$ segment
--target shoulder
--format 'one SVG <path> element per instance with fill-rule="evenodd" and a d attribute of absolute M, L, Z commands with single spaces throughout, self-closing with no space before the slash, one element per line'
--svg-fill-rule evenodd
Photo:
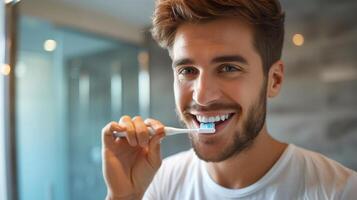
<path fill-rule="evenodd" d="M 193 150 L 191 148 L 190 150 L 184 151 L 170 156 L 164 159 L 163 162 L 164 165 L 170 165 L 174 163 L 182 163 L 182 161 L 193 161 L 191 160 L 195 159 L 195 154 Z"/>
<path fill-rule="evenodd" d="M 295 146 L 294 155 L 295 159 L 303 165 L 301 169 L 304 174 L 305 180 L 305 186 L 311 191 L 318 192 L 331 197 L 337 197 L 341 198 L 342 195 L 348 195 L 353 191 L 348 188 L 352 187 L 357 188 L 357 173 L 354 171 L 331 159 L 319 153 L 298 147 Z"/>
<path fill-rule="evenodd" d="M 295 150 L 294 153 L 297 158 L 304 163 L 306 168 L 313 171 L 317 173 L 328 173 L 329 175 L 333 175 L 333 174 L 337 175 L 341 177 L 345 177 L 357 173 L 352 170 L 344 166 L 336 161 L 329 158 L 317 152 L 312 151 L 295 146 Z"/>
<path fill-rule="evenodd" d="M 174 155 L 167 158 L 163 160 L 162 164 L 159 169 L 145 194 L 145 199 L 167 199 L 167 197 L 173 197 L 177 192 L 183 186 L 195 169 L 197 169 L 198 159 L 193 151 L 194 150 L 188 150 Z"/>
<path fill-rule="evenodd" d="M 193 169 L 197 168 L 198 163 L 198 159 L 192 149 L 187 151 L 181 152 L 174 155 L 168 157 L 163 160 L 162 164 L 159 169 L 155 176 L 156 180 L 164 184 L 169 185 L 175 184 L 176 181 L 178 185 L 178 182 L 186 177 Z"/>
<path fill-rule="evenodd" d="M 175 176 L 182 175 L 188 170 L 192 168 L 194 166 L 193 165 L 197 164 L 197 158 L 195 154 L 192 149 L 186 151 L 178 153 L 174 155 L 170 156 L 163 160 L 162 166 L 160 167 L 159 171 L 164 171 L 166 175 L 171 172 L 175 172 Z"/>

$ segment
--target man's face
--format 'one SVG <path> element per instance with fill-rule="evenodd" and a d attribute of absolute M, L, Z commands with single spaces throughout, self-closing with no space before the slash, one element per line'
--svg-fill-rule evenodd
<path fill-rule="evenodd" d="M 207 161 L 218 162 L 237 154 L 249 146 L 265 124 L 266 102 L 266 79 L 264 78 L 261 58 L 253 47 L 253 33 L 251 27 L 237 19 L 220 19 L 210 22 L 197 24 L 185 23 L 178 28 L 170 54 L 173 60 L 175 100 L 178 114 L 181 120 L 190 128 L 199 128 L 200 122 L 209 121 L 214 121 L 216 130 L 215 134 L 191 134 L 190 138 L 196 154 L 202 159 Z"/>

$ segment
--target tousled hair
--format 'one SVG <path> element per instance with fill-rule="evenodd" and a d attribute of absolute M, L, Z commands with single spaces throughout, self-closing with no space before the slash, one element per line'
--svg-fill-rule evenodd
<path fill-rule="evenodd" d="M 263 70 L 266 75 L 272 64 L 281 58 L 284 34 L 284 23 L 285 15 L 281 8 L 280 4 L 278 0 L 157 0 L 153 17 L 153 25 L 151 31 L 153 37 L 161 47 L 168 49 L 172 47 L 178 27 L 182 24 L 187 22 L 198 23 L 228 17 L 238 17 L 243 20 L 252 25 L 253 29 L 253 44 L 261 58 L 263 63 Z"/>

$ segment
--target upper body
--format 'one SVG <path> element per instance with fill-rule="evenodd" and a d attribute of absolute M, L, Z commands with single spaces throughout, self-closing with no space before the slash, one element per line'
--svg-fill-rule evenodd
<path fill-rule="evenodd" d="M 284 14 L 277 0 L 248 1 L 244 0 L 157 0 L 153 20 L 153 36 L 161 46 L 167 49 L 172 60 L 174 94 L 178 118 L 189 128 L 199 128 L 201 123 L 212 123 L 215 127 L 215 134 L 206 134 L 190 133 L 189 137 L 194 151 L 199 160 L 191 156 L 194 161 L 182 163 L 196 169 L 204 161 L 204 170 L 195 172 L 194 187 L 188 187 L 205 189 L 211 178 L 211 186 L 218 188 L 222 187 L 232 189 L 250 188 L 260 182 L 274 167 L 289 146 L 271 137 L 267 129 L 266 121 L 267 101 L 280 93 L 284 78 L 284 64 L 281 58 L 284 34 Z M 118 122 L 109 123 L 102 131 L 103 173 L 108 190 L 107 199 L 141 199 L 161 165 L 160 140 L 165 137 L 164 126 L 160 121 L 152 119 L 145 120 L 140 117 L 123 116 Z M 267 188 L 287 184 L 286 181 L 297 182 L 299 189 L 302 177 L 289 172 L 295 169 L 295 165 L 302 169 L 310 169 L 308 165 L 327 161 L 315 156 L 307 156 L 314 162 L 304 162 L 309 159 L 298 158 L 302 151 L 298 150 L 295 156 L 293 168 L 287 167 L 290 177 L 272 182 Z M 316 170 L 311 170 L 305 175 L 312 176 L 311 182 L 307 181 L 305 186 L 318 181 L 327 188 L 334 187 L 337 192 L 342 185 L 334 184 L 335 178 L 330 179 Z M 169 197 L 178 190 L 178 195 L 194 193 L 180 191 L 190 173 L 182 174 L 175 182 L 178 187 L 169 187 L 172 180 L 168 178 L 161 187 L 170 188 Z M 124 140 L 113 137 L 113 131 L 126 131 Z M 182 168 L 170 167 L 169 174 L 177 174 L 180 170 L 187 171 Z M 290 194 L 291 187 L 276 187 L 276 190 L 283 190 Z M 200 173 L 207 173 L 206 182 L 200 182 Z M 315 184 L 310 190 L 318 193 L 322 191 Z M 151 126 L 156 134 L 150 136 L 147 126 Z M 336 174 L 345 174 L 344 170 L 335 169 Z M 263 193 L 274 198 L 275 192 Z M 229 195 L 230 190 L 220 189 Z M 161 177 L 167 179 L 166 172 Z M 351 182 L 350 186 L 355 186 L 355 181 Z M 161 194 L 169 191 L 164 189 Z M 195 198 L 203 199 L 207 196 Z"/>
<path fill-rule="evenodd" d="M 206 162 L 199 159 L 192 150 L 180 153 L 165 159 L 161 167 L 147 190 L 143 199 L 148 200 L 164 200 L 168 199 L 173 200 L 183 200 L 202 199 L 209 200 L 226 199 L 275 200 L 298 199 L 322 199 L 330 200 L 334 199 L 338 200 L 342 199 L 346 200 L 355 199 L 357 196 L 357 173 L 318 153 L 312 152 L 290 144 L 286 149 L 279 159 L 267 173 L 256 182 L 246 187 L 237 189 L 230 189 L 217 184 L 210 176 L 205 168 Z"/>

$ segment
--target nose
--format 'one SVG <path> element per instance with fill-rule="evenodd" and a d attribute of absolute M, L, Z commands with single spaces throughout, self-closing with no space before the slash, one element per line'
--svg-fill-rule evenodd
<path fill-rule="evenodd" d="M 213 77 L 207 74 L 200 74 L 195 81 L 194 85 L 193 94 L 193 100 L 198 104 L 202 106 L 206 106 L 218 100 L 221 96 L 221 90 L 218 84 L 218 81 Z"/>

